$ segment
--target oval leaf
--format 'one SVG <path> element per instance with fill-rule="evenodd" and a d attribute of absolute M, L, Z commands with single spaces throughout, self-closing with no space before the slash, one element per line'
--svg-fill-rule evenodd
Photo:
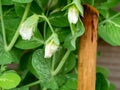
<path fill-rule="evenodd" d="M 53 89 L 53 90 L 58 89 L 58 87 L 56 81 L 55 81 L 53 76 L 52 78 L 51 72 L 50 68 L 51 69 L 50 65 L 51 67 L 51 60 L 49 59 L 45 59 L 44 56 L 44 51 L 41 49 L 36 50 L 33 54 L 32 59 L 32 63 L 33 67 L 38 75 L 40 80 L 43 87 L 45 87 Z"/>
<path fill-rule="evenodd" d="M 3 73 L 0 77 L 0 87 L 4 89 L 9 89 L 14 88 L 20 83 L 21 79 L 19 75 L 17 73 L 13 72 L 7 72 Z"/>
<path fill-rule="evenodd" d="M 120 46 L 120 29 L 119 31 L 120 27 L 120 22 L 119 21 L 120 17 L 116 17 L 116 18 L 113 19 L 115 20 L 110 20 L 112 19 L 105 21 L 107 22 L 103 24 L 105 25 L 100 25 L 99 27 L 99 31 L 98 32 L 100 37 L 108 43 L 114 46 Z"/>

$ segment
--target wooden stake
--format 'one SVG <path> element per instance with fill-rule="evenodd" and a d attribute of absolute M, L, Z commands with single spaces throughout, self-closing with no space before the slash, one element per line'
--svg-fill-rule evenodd
<path fill-rule="evenodd" d="M 85 32 L 83 36 L 80 39 L 79 51 L 78 55 L 79 53 L 78 62 L 78 89 L 76 90 L 95 90 L 96 73 L 96 56 L 97 40 L 97 33 L 98 17 L 98 11 L 96 9 L 89 5 L 83 5 L 84 9 L 84 18 L 83 16 L 82 21 L 83 23 L 85 28 Z"/>

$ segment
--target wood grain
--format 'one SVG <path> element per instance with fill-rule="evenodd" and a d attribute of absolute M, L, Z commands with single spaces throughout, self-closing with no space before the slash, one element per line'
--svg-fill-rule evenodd
<path fill-rule="evenodd" d="M 84 17 L 82 17 L 82 21 L 84 25 L 85 29 L 85 33 L 84 34 L 80 39 L 79 51 L 78 56 L 78 89 L 76 90 L 95 90 L 95 86 L 96 74 L 96 57 L 97 41 L 97 34 L 98 18 L 98 11 L 96 9 L 89 5 L 83 5 L 84 9 Z"/>

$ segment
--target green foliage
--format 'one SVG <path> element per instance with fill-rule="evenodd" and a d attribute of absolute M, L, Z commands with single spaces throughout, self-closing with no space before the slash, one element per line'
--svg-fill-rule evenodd
<path fill-rule="evenodd" d="M 67 80 L 68 79 L 64 85 L 59 89 L 61 90 L 76 90 L 77 86 L 77 75 L 75 74 L 69 74 L 67 75 L 66 76 Z"/>
<path fill-rule="evenodd" d="M 39 31 L 38 33 L 38 30 L 35 30 L 34 36 L 31 38 L 32 39 L 28 41 L 24 40 L 20 37 L 16 43 L 16 45 L 14 45 L 18 48 L 23 49 L 31 49 L 36 48 L 42 45 L 43 45 L 44 42 L 42 37 Z M 29 47 L 28 48 L 28 46 L 29 46 Z"/>
<path fill-rule="evenodd" d="M 104 76 L 104 75 L 100 73 L 97 73 L 96 77 L 97 75 L 96 84 L 96 90 L 108 90 L 109 86 L 109 82 L 107 80 Z"/>
<path fill-rule="evenodd" d="M 39 76 L 40 81 L 44 87 L 50 88 L 53 89 L 57 89 L 58 88 L 57 84 L 51 74 L 51 69 L 50 71 L 51 67 L 51 60 L 47 59 L 44 58 L 44 51 L 41 49 L 39 49 L 33 53 L 32 59 L 32 63 L 33 67 Z"/>
<path fill-rule="evenodd" d="M 113 18 L 110 18 L 105 21 L 104 26 L 103 24 L 99 26 L 99 31 L 98 32 L 100 37 L 104 39 L 105 41 L 114 46 L 119 46 L 120 44 L 119 37 L 120 39 L 119 33 L 120 35 L 119 27 L 120 29 L 120 24 L 119 26 L 120 22 L 119 21 L 120 15 L 114 18 L 112 15 Z"/>
<path fill-rule="evenodd" d="M 17 56 L 15 55 L 13 51 L 8 51 L 10 52 L 5 51 L 3 45 L 1 45 L 2 43 L 0 45 L 0 63 L 1 65 L 4 64 L 2 65 L 7 64 L 11 64 L 13 62 L 17 62 L 18 60 Z M 3 57 L 4 57 L 4 58 L 3 59 Z"/>
<path fill-rule="evenodd" d="M 96 71 L 98 73 L 102 73 L 106 79 L 109 75 L 109 70 L 107 68 L 103 67 L 97 66 Z"/>
<path fill-rule="evenodd" d="M 14 72 L 8 71 L 0 75 L 0 87 L 4 89 L 9 89 L 14 88 L 19 84 L 21 80 L 20 76 L 16 73 Z"/>
<path fill-rule="evenodd" d="M 120 30 L 119 32 L 120 24 L 120 13 L 114 10 L 114 6 L 116 6 L 120 1 L 118 0 L 0 0 L 0 67 L 0 89 L 15 90 L 28 90 L 32 87 L 36 90 L 77 90 L 77 78 L 78 74 L 77 74 L 78 44 L 78 38 L 82 36 L 85 31 L 84 26 L 82 22 L 80 17 L 84 17 L 84 10 L 81 4 L 89 4 L 93 6 L 98 9 L 100 14 L 99 17 L 98 31 L 99 37 L 106 41 L 108 43 L 114 46 L 120 46 Z M 115 85 L 111 83 L 108 79 L 109 73 L 108 69 L 98 66 L 96 70 L 96 90 L 116 90 Z M 20 33 L 20 29 L 24 22 L 32 15 L 37 15 L 39 19 L 35 30 L 31 31 L 31 27 L 28 28 L 24 27 L 23 29 L 23 33 L 26 38 L 29 34 L 32 36 L 30 40 L 25 40 L 21 38 Z M 73 4 L 79 12 L 79 17 L 77 23 L 71 24 L 68 19 L 68 10 Z M 51 54 L 52 57 L 46 58 L 44 53 Z M 28 26 L 36 20 L 32 19 L 31 18 L 31 22 L 27 22 Z M 49 43 L 51 42 L 54 44 L 49 44 L 47 50 L 45 50 L 47 43 Z M 14 72 L 10 65 L 15 65 Z M 25 33 L 27 29 L 31 32 L 26 33 Z M 57 43 L 57 49 L 54 47 Z"/>
<path fill-rule="evenodd" d="M 76 59 L 75 54 L 71 53 L 69 57 L 68 58 L 68 63 L 67 61 L 63 67 L 64 69 L 64 73 L 67 73 L 73 70 L 76 64 Z"/>
<path fill-rule="evenodd" d="M 29 90 L 29 87 L 23 87 L 19 88 L 11 89 L 12 90 Z"/>
<path fill-rule="evenodd" d="M 51 14 L 49 18 L 50 21 L 53 26 L 61 27 L 65 27 L 69 26 L 68 20 L 67 19 L 67 15 L 63 12 L 58 12 Z M 64 23 L 63 24 L 63 22 L 64 22 Z"/>
<path fill-rule="evenodd" d="M 2 0 L 2 4 L 5 5 L 12 5 L 13 4 L 12 0 Z"/>
<path fill-rule="evenodd" d="M 78 20 L 78 21 L 77 25 L 75 25 L 71 24 L 71 30 L 73 35 L 71 35 L 71 33 L 68 35 L 67 36 L 65 39 L 64 46 L 70 50 L 75 50 L 76 48 L 76 42 L 77 38 L 81 36 L 81 34 L 82 36 L 84 32 L 84 28 L 82 23 L 81 20 Z"/>
<path fill-rule="evenodd" d="M 20 3 L 29 3 L 33 1 L 34 0 L 12 0 L 12 1 Z"/>

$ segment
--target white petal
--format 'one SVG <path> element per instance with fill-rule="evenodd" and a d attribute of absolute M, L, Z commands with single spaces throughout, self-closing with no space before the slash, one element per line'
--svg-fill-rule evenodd
<path fill-rule="evenodd" d="M 50 58 L 52 55 L 51 50 L 51 46 L 50 45 L 46 45 L 45 48 L 45 56 L 43 57 L 48 58 Z"/>
<path fill-rule="evenodd" d="M 32 28 L 26 27 L 22 27 L 19 32 L 23 40 L 30 40 L 33 34 Z"/>
<path fill-rule="evenodd" d="M 70 23 L 76 24 L 78 20 L 79 14 L 78 10 L 76 10 L 78 9 L 74 7 L 70 7 L 68 11 L 68 19 Z"/>
<path fill-rule="evenodd" d="M 45 49 L 45 56 L 43 57 L 48 58 L 50 58 L 57 50 L 58 49 L 58 45 L 57 45 L 53 42 L 54 43 L 49 42 L 51 43 L 46 44 Z"/>

